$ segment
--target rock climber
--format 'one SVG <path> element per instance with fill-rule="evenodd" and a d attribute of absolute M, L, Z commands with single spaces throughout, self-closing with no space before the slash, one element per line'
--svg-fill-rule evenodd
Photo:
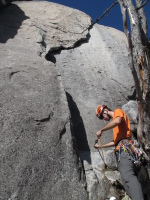
<path fill-rule="evenodd" d="M 96 115 L 99 119 L 107 121 L 111 121 L 108 123 L 96 133 L 97 137 L 100 138 L 103 133 L 104 132 L 108 130 L 113 129 L 113 132 L 114 140 L 108 143 L 100 145 L 96 143 L 94 147 L 97 149 L 102 148 L 112 147 L 115 146 L 115 151 L 118 169 L 120 173 L 123 184 L 126 191 L 129 196 L 132 200 L 144 200 L 141 185 L 137 178 L 137 170 L 135 165 L 133 161 L 133 159 L 131 159 L 132 155 L 128 155 L 128 154 L 130 154 L 129 150 L 127 155 L 126 151 L 125 148 L 132 150 L 130 147 L 131 140 L 132 136 L 129 119 L 125 112 L 122 110 L 118 108 L 113 111 L 109 109 L 106 105 L 101 105 L 97 107 L 96 111 Z"/>

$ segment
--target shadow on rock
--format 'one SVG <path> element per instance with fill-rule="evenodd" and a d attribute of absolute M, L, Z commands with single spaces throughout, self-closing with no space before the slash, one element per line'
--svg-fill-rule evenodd
<path fill-rule="evenodd" d="M 89 152 L 87 159 L 88 162 L 91 163 L 90 153 L 90 149 L 88 143 L 86 135 L 86 133 L 83 121 L 81 115 L 80 117 L 80 112 L 77 106 L 72 97 L 69 93 L 66 92 L 66 94 L 68 102 L 71 115 L 71 130 L 72 134 L 76 141 L 77 149 L 79 151 L 84 151 Z"/>
<path fill-rule="evenodd" d="M 17 33 L 18 30 L 22 24 L 23 21 L 30 18 L 24 14 L 24 13 L 17 5 L 13 4 L 12 4 L 8 6 L 0 9 L 0 39 L 0 43 L 6 43 L 8 39 L 13 38 L 14 38 Z"/>

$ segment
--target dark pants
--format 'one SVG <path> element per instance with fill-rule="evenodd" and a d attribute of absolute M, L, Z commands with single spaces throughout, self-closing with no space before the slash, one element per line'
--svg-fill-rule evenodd
<path fill-rule="evenodd" d="M 123 184 L 126 191 L 129 196 L 132 200 L 144 200 L 144 199 L 141 186 L 137 178 L 136 173 L 135 167 L 133 163 L 127 156 L 124 151 L 121 151 L 120 157 L 120 161 L 119 162 L 117 161 L 118 166 L 118 170 L 120 173 Z M 116 155 L 118 159 L 118 151 L 116 154 Z"/>

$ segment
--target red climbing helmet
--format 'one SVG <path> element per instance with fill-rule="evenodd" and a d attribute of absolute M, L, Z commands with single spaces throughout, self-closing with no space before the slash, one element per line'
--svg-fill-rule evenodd
<path fill-rule="evenodd" d="M 96 110 L 96 114 L 99 119 L 103 119 L 103 113 L 105 108 L 107 108 L 107 106 L 105 105 L 101 105 L 99 106 L 98 106 Z"/>

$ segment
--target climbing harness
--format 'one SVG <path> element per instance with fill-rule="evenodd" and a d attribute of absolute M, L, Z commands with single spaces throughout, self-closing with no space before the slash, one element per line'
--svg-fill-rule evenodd
<path fill-rule="evenodd" d="M 140 167 L 141 165 L 144 161 L 143 153 L 142 149 L 137 146 L 135 142 L 130 139 L 122 139 L 118 144 L 119 147 L 118 162 L 120 162 L 120 157 L 121 151 L 124 151 L 128 158 L 133 161 L 133 162 L 136 167 Z"/>

